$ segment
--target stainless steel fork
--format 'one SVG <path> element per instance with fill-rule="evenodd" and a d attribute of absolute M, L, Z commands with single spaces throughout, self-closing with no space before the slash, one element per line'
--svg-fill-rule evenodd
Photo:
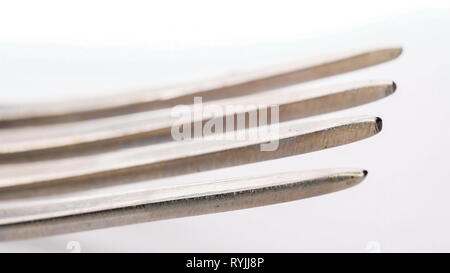
<path fill-rule="evenodd" d="M 332 169 L 276 174 L 152 189 L 145 189 L 91 196 L 87 191 L 106 187 L 251 163 L 315 151 L 354 142 L 377 134 L 382 128 L 381 118 L 368 116 L 335 119 L 317 122 L 300 122 L 301 118 L 358 106 L 387 96 L 395 92 L 396 86 L 393 81 L 371 81 L 316 88 L 286 87 L 296 84 L 359 69 L 391 60 L 401 55 L 401 48 L 383 48 L 358 51 L 316 59 L 184 86 L 104 97 L 93 100 L 9 107 L 0 110 L 0 240 L 12 240 L 82 231 L 157 220 L 248 208 L 301 199 L 348 188 L 363 180 L 368 171 L 357 169 Z M 250 103 L 258 105 L 277 105 L 279 112 L 278 133 L 275 138 L 241 139 L 230 141 L 218 138 L 206 141 L 202 138 L 174 142 L 171 133 L 174 127 L 174 118 L 171 114 L 172 107 L 183 104 L 192 104 L 194 97 L 201 97 L 206 105 L 217 105 L 221 106 Z M 245 117 L 260 110 L 243 109 L 219 116 L 197 115 L 193 105 L 187 107 L 194 119 L 183 125 L 204 124 L 211 120 L 236 120 L 241 114 Z M 278 141 L 278 148 L 272 151 L 260 151 L 260 145 L 274 140 Z M 248 132 L 262 127 L 249 125 L 245 128 L 231 128 Z M 78 197 L 68 197 L 63 194 L 76 192 Z M 226 136 L 229 132 L 217 132 Z"/>

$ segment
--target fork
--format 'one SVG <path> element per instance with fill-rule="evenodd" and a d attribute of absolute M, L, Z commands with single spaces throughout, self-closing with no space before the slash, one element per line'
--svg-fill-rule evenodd
<path fill-rule="evenodd" d="M 176 186 L 92 195 L 89 191 L 125 184 L 245 164 L 311 152 L 346 144 L 375 135 L 382 129 L 381 118 L 368 116 L 343 118 L 309 122 L 301 122 L 303 118 L 357 106 L 386 97 L 395 91 L 396 85 L 391 81 L 368 81 L 316 88 L 288 87 L 296 84 L 359 69 L 392 60 L 401 55 L 401 48 L 393 47 L 356 51 L 239 74 L 214 80 L 163 89 L 122 94 L 90 100 L 66 102 L 55 104 L 23 105 L 0 109 L 0 228 L 0 240 L 4 241 L 54 235 L 173 218 L 242 209 L 302 199 L 345 189 L 357 184 L 366 177 L 368 171 L 359 169 L 329 169 L 275 174 L 189 184 Z M 241 132 L 248 133 L 261 129 L 265 124 L 246 124 L 245 128 L 233 127 L 231 132 L 214 132 L 215 136 L 224 136 L 210 139 L 198 138 L 182 141 L 174 141 L 171 134 L 174 127 L 173 107 L 187 103 L 189 112 L 194 119 L 181 125 L 191 128 L 198 124 L 203 125 L 211 120 L 237 120 L 241 114 L 248 120 L 251 114 L 259 113 L 262 109 L 243 109 L 217 116 L 196 114 L 199 110 L 192 103 L 195 97 L 201 97 L 205 104 L 223 106 L 247 103 L 259 105 L 276 105 L 279 117 L 276 136 L 254 139 L 225 140 L 227 135 Z M 278 148 L 272 151 L 261 151 L 260 146 L 271 141 L 278 141 Z M 74 193 L 76 197 L 64 196 L 68 193 Z"/>

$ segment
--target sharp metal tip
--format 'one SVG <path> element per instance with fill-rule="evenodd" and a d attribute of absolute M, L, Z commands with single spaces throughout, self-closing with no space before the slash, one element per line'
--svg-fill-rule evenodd
<path fill-rule="evenodd" d="M 392 49 L 392 54 L 394 58 L 395 58 L 401 55 L 403 51 L 403 48 L 401 47 L 395 47 L 393 48 Z"/>
<path fill-rule="evenodd" d="M 377 132 L 380 132 L 382 129 L 382 119 L 380 117 L 376 117 L 376 120 L 375 118 Z"/>
<path fill-rule="evenodd" d="M 383 85 L 384 97 L 386 97 L 393 94 L 396 91 L 397 87 L 396 83 L 393 81 L 385 81 L 387 82 Z"/>
<path fill-rule="evenodd" d="M 397 58 L 401 55 L 403 50 L 402 47 L 398 46 L 390 46 L 386 47 L 383 47 L 373 48 L 372 52 L 378 56 L 382 61 L 380 61 L 380 63 L 396 59 Z"/>
<path fill-rule="evenodd" d="M 383 51 L 388 54 L 389 58 L 390 59 L 394 59 L 398 57 L 402 54 L 403 50 L 404 49 L 400 46 L 392 46 L 388 47 L 380 48 L 380 51 Z"/>
<path fill-rule="evenodd" d="M 397 88 L 397 86 L 395 82 L 393 80 L 392 82 L 392 92 L 391 93 L 395 92 Z"/>
<path fill-rule="evenodd" d="M 364 169 L 349 169 L 346 174 L 346 175 L 342 176 L 347 178 L 339 183 L 345 183 L 345 187 L 343 188 L 347 188 L 352 187 L 359 184 L 360 183 L 365 179 L 368 173 L 368 171 Z"/>

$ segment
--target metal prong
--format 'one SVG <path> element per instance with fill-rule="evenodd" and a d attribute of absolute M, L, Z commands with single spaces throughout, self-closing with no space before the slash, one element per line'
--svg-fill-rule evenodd
<path fill-rule="evenodd" d="M 106 119 L 99 119 L 75 123 L 41 126 L 37 128 L 16 128 L 3 130 L 0 136 L 0 140 L 3 144 L 0 148 L 0 163 L 23 162 L 91 154 L 150 144 L 172 139 L 170 133 L 176 118 L 171 116 L 171 112 L 168 108 L 166 111 L 150 112 L 120 116 Z M 278 90 L 259 94 L 217 101 L 213 102 L 215 106 L 234 106 L 251 102 L 251 105 L 277 105 L 279 110 L 279 121 L 286 121 L 344 109 L 370 102 L 392 94 L 395 90 L 395 84 L 391 81 L 369 81 L 356 83 L 301 90 L 293 89 Z M 213 117 L 202 112 L 199 116 L 195 114 L 192 106 L 190 116 L 201 118 L 192 120 L 191 128 L 195 122 L 205 122 Z M 243 107 L 232 114 L 235 116 L 249 113 L 251 111 Z M 221 117 L 214 115 L 214 119 L 224 119 L 227 114 L 224 110 Z M 210 104 L 206 103 L 203 108 L 207 109 Z"/>
<path fill-rule="evenodd" d="M 326 170 L 288 173 L 199 184 L 151 190 L 147 190 L 93 197 L 82 197 L 74 199 L 57 199 L 52 201 L 38 202 L 31 202 L 25 206 L 13 207 L 1 207 L 0 212 L 0 241 L 6 241 L 74 232 L 174 218 L 229 211 L 268 205 L 296 200 L 342 190 L 357 184 L 363 180 L 367 173 L 363 170 L 353 169 L 332 169 Z"/>
<path fill-rule="evenodd" d="M 317 122 L 302 123 L 295 121 L 280 124 L 276 134 L 255 139 L 247 138 L 243 139 L 227 140 L 226 134 L 222 140 L 210 140 L 198 139 L 185 142 L 172 142 L 89 156 L 29 163 L 4 165 L 0 166 L 0 188 L 5 188 L 0 191 L 0 197 L 4 198 L 9 195 L 15 196 L 19 193 L 14 192 L 14 187 L 20 187 L 36 185 L 28 190 L 28 194 L 35 196 L 40 193 L 49 194 L 55 191 L 77 191 L 103 185 L 111 185 L 171 176 L 232 166 L 316 151 L 349 143 L 369 137 L 381 131 L 381 119 L 373 117 L 353 117 Z M 274 151 L 261 151 L 261 144 L 265 145 L 272 141 Z M 261 129 L 257 127 L 248 131 Z"/>
<path fill-rule="evenodd" d="M 250 94 L 266 90 L 283 87 L 359 69 L 388 61 L 397 58 L 401 53 L 401 48 L 382 48 L 367 50 L 355 51 L 349 54 L 344 54 L 307 61 L 298 62 L 288 65 L 238 75 L 190 85 L 165 89 L 119 94 L 109 97 L 92 98 L 81 101 L 77 101 L 32 105 L 23 105 L 2 109 L 0 113 L 0 127 L 12 127 L 48 124 L 77 121 L 139 112 L 170 107 L 181 104 L 190 104 L 194 96 L 203 97 L 204 101 L 209 101 Z"/>

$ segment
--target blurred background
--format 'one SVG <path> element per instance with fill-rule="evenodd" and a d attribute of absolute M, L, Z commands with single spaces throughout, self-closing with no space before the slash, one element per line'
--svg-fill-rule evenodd
<path fill-rule="evenodd" d="M 395 61 L 354 72 L 304 84 L 314 86 L 355 81 L 384 79 L 396 81 L 398 88 L 395 94 L 375 103 L 312 118 L 317 119 L 369 114 L 383 117 L 383 130 L 379 135 L 356 143 L 318 152 L 258 163 L 148 182 L 137 183 L 136 187 L 152 187 L 239 176 L 297 170 L 343 167 L 366 168 L 370 174 L 362 184 L 344 191 L 299 201 L 232 212 L 170 220 L 23 241 L 0 243 L 0 251 L 68 252 L 74 241 L 85 252 L 345 252 L 450 251 L 450 181 L 447 175 L 450 158 L 450 37 L 450 1 L 161 1 L 73 1 L 6 1 L 0 3 L 0 106 L 17 103 L 68 99 L 193 81 L 262 66 L 268 66 L 335 52 L 374 46 L 401 45 L 404 49 L 403 55 Z"/>

